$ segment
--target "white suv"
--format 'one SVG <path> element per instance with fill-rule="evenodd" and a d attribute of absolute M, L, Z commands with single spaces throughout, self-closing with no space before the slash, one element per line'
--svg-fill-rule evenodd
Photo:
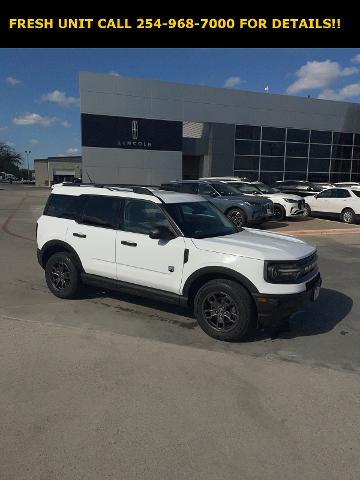
<path fill-rule="evenodd" d="M 231 341 L 238 340 L 248 334 L 253 325 L 279 325 L 291 314 L 298 310 L 306 297 L 315 300 L 319 293 L 321 281 L 315 249 L 301 240 L 276 233 L 244 228 L 239 230 L 217 207 L 200 196 L 140 187 L 125 187 L 84 185 L 55 185 L 37 225 L 38 261 L 45 270 L 46 282 L 52 293 L 61 298 L 72 298 L 76 296 L 82 283 L 143 295 L 192 307 L 202 329 L 208 334 L 218 339 Z"/>
<path fill-rule="evenodd" d="M 331 216 L 337 218 L 346 223 L 354 223 L 360 219 L 360 187 L 354 186 L 349 188 L 347 187 L 343 188 L 337 187 L 324 190 L 310 197 L 306 197 L 306 207 L 307 215 L 317 216 L 318 215 Z"/>
<path fill-rule="evenodd" d="M 230 184 L 239 190 L 239 192 L 243 194 L 256 196 L 261 195 L 271 199 L 273 203 L 273 220 L 280 221 L 286 218 L 286 217 L 299 216 L 306 214 L 305 207 L 305 201 L 302 197 L 292 194 L 286 194 L 259 181 L 251 181 L 243 178 L 231 177 L 218 177 L 218 179 Z"/>

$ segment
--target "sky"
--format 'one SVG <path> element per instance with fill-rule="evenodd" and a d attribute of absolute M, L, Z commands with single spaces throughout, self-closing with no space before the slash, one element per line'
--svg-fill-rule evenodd
<path fill-rule="evenodd" d="M 35 158 L 43 158 L 49 156 L 81 154 L 80 118 L 79 109 L 79 72 L 84 71 L 134 76 L 143 78 L 262 92 L 268 87 L 269 93 L 305 96 L 354 102 L 360 102 L 360 49 L 197 49 L 0 49 L 0 141 L 7 143 L 25 156 L 25 150 L 30 150 L 30 166 Z"/>

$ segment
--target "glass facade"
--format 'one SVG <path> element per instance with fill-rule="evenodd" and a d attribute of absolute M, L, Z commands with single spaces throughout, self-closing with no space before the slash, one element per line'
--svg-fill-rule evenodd
<path fill-rule="evenodd" d="M 278 180 L 305 180 L 323 182 L 360 181 L 360 133 L 327 131 L 316 130 L 245 125 L 236 125 L 234 144 L 234 175 L 247 177 L 254 180 L 261 180 L 268 184 Z"/>

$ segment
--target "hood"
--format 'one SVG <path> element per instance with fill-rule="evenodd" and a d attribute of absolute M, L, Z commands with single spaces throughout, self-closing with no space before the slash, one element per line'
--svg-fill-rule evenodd
<path fill-rule="evenodd" d="M 248 202 L 254 204 L 264 205 L 269 203 L 269 199 L 265 196 L 248 195 L 244 194 L 239 195 L 223 196 L 219 197 L 217 197 L 223 200 L 227 200 L 231 202 L 237 201 Z"/>
<path fill-rule="evenodd" d="M 254 229 L 244 228 L 242 231 L 231 235 L 210 238 L 198 239 L 192 239 L 193 242 L 197 249 L 252 258 L 263 260 L 297 260 L 312 254 L 315 250 L 315 248 L 303 241 L 294 237 L 282 234 Z"/>
<path fill-rule="evenodd" d="M 269 197 L 267 198 L 274 199 L 278 198 L 280 199 L 287 198 L 298 201 L 303 200 L 303 197 L 301 197 L 297 195 L 278 192 L 279 193 L 265 194 L 264 193 L 264 197 Z"/>

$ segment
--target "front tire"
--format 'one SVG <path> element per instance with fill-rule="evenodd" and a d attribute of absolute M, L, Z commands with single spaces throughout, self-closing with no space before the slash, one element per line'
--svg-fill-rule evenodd
<path fill-rule="evenodd" d="M 276 221 L 282 221 L 286 217 L 286 213 L 284 207 L 278 204 L 274 204 L 274 210 L 273 219 Z"/>
<path fill-rule="evenodd" d="M 310 217 L 312 212 L 311 213 L 311 209 L 309 205 L 307 204 L 305 204 L 305 207 L 303 216 L 308 217 Z"/>
<path fill-rule="evenodd" d="M 226 341 L 238 341 L 248 336 L 254 326 L 255 310 L 250 295 L 244 287 L 238 283 L 234 281 L 223 279 L 215 279 L 204 284 L 197 293 L 194 300 L 194 312 L 200 326 L 208 335 L 219 340 Z"/>
<path fill-rule="evenodd" d="M 46 264 L 45 273 L 46 282 L 50 291 L 56 296 L 60 298 L 67 299 L 75 298 L 79 290 L 80 284 L 80 274 L 75 261 L 69 252 L 59 252 L 61 253 L 56 253 L 50 257 Z"/>
<path fill-rule="evenodd" d="M 246 214 L 239 208 L 232 208 L 226 214 L 230 221 L 239 229 L 246 226 L 247 222 Z"/>
<path fill-rule="evenodd" d="M 351 224 L 355 222 L 355 214 L 353 210 L 349 208 L 345 208 L 341 214 L 341 221 L 345 223 Z"/>

